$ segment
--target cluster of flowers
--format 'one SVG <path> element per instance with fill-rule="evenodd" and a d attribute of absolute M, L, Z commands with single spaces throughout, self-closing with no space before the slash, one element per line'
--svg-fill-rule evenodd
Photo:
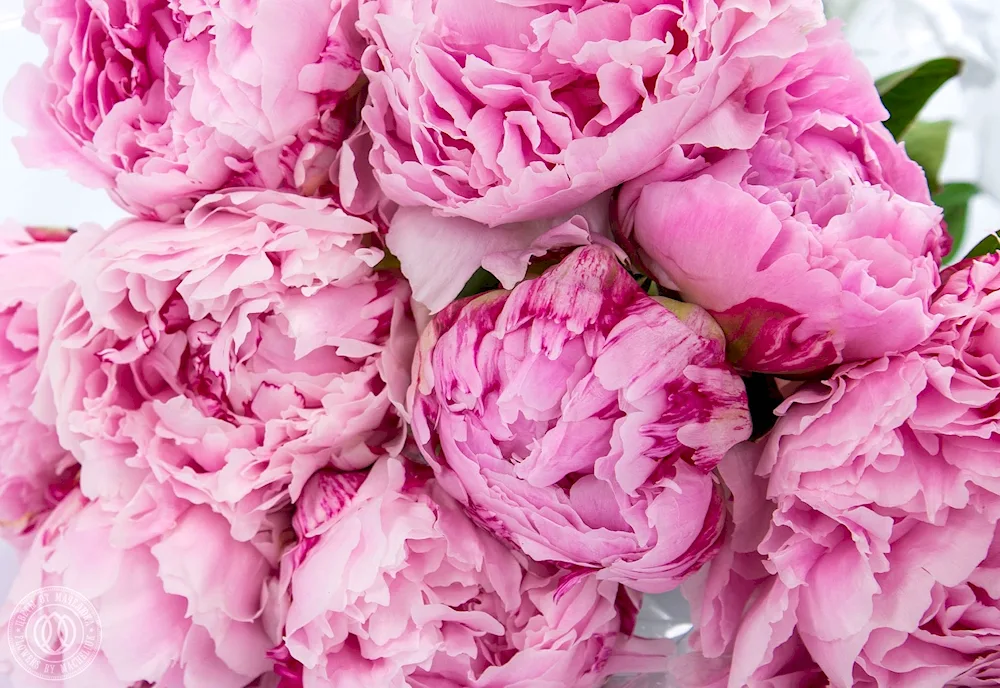
<path fill-rule="evenodd" d="M 27 23 L 50 47 L 45 65 L 24 67 L 5 100 L 30 131 L 18 144 L 25 164 L 64 167 L 83 183 L 103 187 L 136 217 L 107 229 L 84 225 L 70 231 L 4 225 L 0 243 L 0 519 L 26 557 L 5 609 L 39 586 L 62 585 L 89 597 L 103 622 L 102 650 L 73 686 L 110 688 L 588 688 L 615 674 L 665 671 L 670 643 L 633 636 L 640 596 L 686 586 L 699 624 L 691 652 L 668 663 L 679 679 L 697 686 L 891 686 L 994 685 L 1000 671 L 1000 257 L 995 253 L 940 272 L 950 243 L 922 172 L 880 123 L 887 116 L 871 79 L 814 0 L 243 0 L 29 0 Z M 44 685 L 5 656 L 17 686 Z"/>

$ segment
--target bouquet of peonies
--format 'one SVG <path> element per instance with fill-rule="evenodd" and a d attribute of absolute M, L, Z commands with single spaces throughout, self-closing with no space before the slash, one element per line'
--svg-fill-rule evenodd
<path fill-rule="evenodd" d="M 897 687 L 996 686 L 1000 673 L 1000 242 L 991 237 L 967 259 L 941 270 L 962 219 L 933 204 L 947 190 L 910 158 L 944 143 L 914 119 L 933 90 L 958 70 L 955 61 L 936 61 L 875 83 L 813 0 L 29 0 L 25 23 L 48 43 L 45 65 L 24 67 L 6 94 L 6 106 L 29 130 L 18 146 L 25 164 L 65 168 L 81 183 L 104 188 L 135 217 L 105 229 L 2 226 L 0 241 L 0 520 L 24 561 L 1 615 L 9 633 L 0 660 L 17 688 L 61 684 L 75 688 L 598 688 L 610 679 L 644 685 Z M 697 625 L 686 652 L 634 633 L 642 596 L 682 585 Z"/>

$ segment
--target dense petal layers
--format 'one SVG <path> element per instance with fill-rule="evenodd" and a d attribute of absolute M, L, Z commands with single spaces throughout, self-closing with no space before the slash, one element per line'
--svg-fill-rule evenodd
<path fill-rule="evenodd" d="M 276 573 L 277 549 L 273 545 L 233 541 L 226 520 L 203 506 L 189 507 L 173 525 L 142 544 L 123 548 L 113 543 L 114 515 L 73 490 L 40 527 L 0 614 L 5 624 L 21 597 L 47 586 L 65 587 L 87 598 L 97 611 L 101 632 L 101 651 L 83 673 L 65 682 L 67 686 L 121 688 L 152 684 L 168 688 L 242 688 L 271 668 L 266 652 L 273 644 L 261 621 L 268 580 Z M 12 676 L 14 688 L 40 688 L 53 682 L 16 669 Z M 4 642 L 2 650 L 6 662 L 14 649 Z"/>
<path fill-rule="evenodd" d="M 354 28 L 358 5 L 324 0 L 260 0 L 233 4 L 216 0 L 30 0 L 25 24 L 44 38 L 50 52 L 44 66 L 24 65 L 5 96 L 7 109 L 29 132 L 16 142 L 25 165 L 66 168 L 82 184 L 106 188 L 123 207 L 141 216 L 169 220 L 190 210 L 203 195 L 231 186 L 249 185 L 310 193 L 331 188 L 330 166 L 359 117 L 361 39 Z M 285 40 L 287 30 L 295 33 L 295 40 Z"/>
<path fill-rule="evenodd" d="M 914 351 L 861 365 L 846 366 L 829 381 L 802 390 L 787 403 L 766 450 L 761 468 L 769 473 L 771 495 L 793 495 L 814 507 L 847 510 L 873 503 L 935 522 L 950 510 L 971 506 L 994 520 L 1000 518 L 1000 474 L 993 465 L 1000 457 L 996 439 L 1000 423 L 1000 253 L 966 262 L 946 272 L 947 280 L 929 310 L 941 323 L 935 332 Z"/>
<path fill-rule="evenodd" d="M 807 32 L 823 22 L 819 4 L 802 0 L 667 0 L 663 2 L 580 0 L 553 3 L 480 0 L 472 4 L 447 1 L 361 0 L 359 29 L 369 43 L 361 59 L 371 93 L 362 116 L 372 134 L 371 163 L 386 195 L 403 205 L 425 206 L 492 226 L 557 216 L 658 165 L 673 150 L 689 144 L 740 150 L 750 149 L 763 130 L 768 114 L 763 100 L 747 98 L 756 88 L 770 85 L 788 59 L 805 49 Z"/>
<path fill-rule="evenodd" d="M 598 577 L 624 582 L 642 591 L 664 591 L 674 586 L 712 554 L 723 524 L 719 496 L 711 471 L 728 448 L 749 436 L 750 428 L 744 384 L 725 364 L 721 331 L 699 308 L 647 296 L 618 262 L 613 250 L 596 245 L 578 249 L 541 277 L 521 283 L 510 292 L 498 291 L 455 303 L 438 315 L 422 334 L 409 401 L 416 441 L 443 485 L 482 526 L 536 560 L 597 571 Z"/>
<path fill-rule="evenodd" d="M 828 382 L 805 386 L 788 399 L 758 461 L 750 455 L 722 475 L 733 492 L 736 528 L 693 597 L 703 625 L 700 635 L 702 657 L 731 663 L 729 686 L 772 685 L 777 658 L 805 649 L 806 663 L 799 668 L 823 675 L 833 687 L 868 686 L 887 688 L 991 685 L 1000 673 L 1000 589 L 997 585 L 1000 508 L 1000 443 L 1000 253 L 951 267 L 930 309 L 941 324 L 916 350 L 867 363 L 843 366 Z"/>
<path fill-rule="evenodd" d="M 0 225 L 0 383 L 0 531 L 12 538 L 32 532 L 44 517 L 75 484 L 77 473 L 76 460 L 60 446 L 54 427 L 38 420 L 31 411 L 40 374 L 38 361 L 39 329 L 37 308 L 40 301 L 61 282 L 65 273 L 61 257 L 69 231 L 27 228 L 5 223 Z"/>
<path fill-rule="evenodd" d="M 402 402 L 415 338 L 406 283 L 392 273 L 372 271 L 383 252 L 370 245 L 375 226 L 349 216 L 326 201 L 250 189 L 205 197 L 181 225 L 128 221 L 107 232 L 83 232 L 72 242 L 75 283 L 51 303 L 52 331 L 44 367 L 46 395 L 38 400 L 40 413 L 57 421 L 60 438 L 82 463 L 82 485 L 86 496 L 131 500 L 136 485 L 153 480 L 187 500 L 210 505 L 231 520 L 237 538 L 251 538 L 265 514 L 294 500 L 312 472 L 329 464 L 348 470 L 366 467 L 382 455 L 399 453 L 406 431 L 394 404 Z"/>
<path fill-rule="evenodd" d="M 618 208 L 625 230 L 644 264 L 663 283 L 679 290 L 685 299 L 706 308 L 727 332 L 730 359 L 745 370 L 779 374 L 815 374 L 833 364 L 870 359 L 911 349 L 929 335 L 937 321 L 928 308 L 938 282 L 938 266 L 947 240 L 921 172 L 878 121 L 885 117 L 874 88 L 844 40 L 830 27 L 811 34 L 809 50 L 793 59 L 774 82 L 797 96 L 779 106 L 773 94 L 762 94 L 770 105 L 767 133 L 747 152 L 696 148 L 686 155 L 675 155 L 658 169 L 624 187 Z"/>
<path fill-rule="evenodd" d="M 387 688 L 477 688 L 599 686 L 607 675 L 624 667 L 639 672 L 663 663 L 665 643 L 628 639 L 636 610 L 635 601 L 615 583 L 590 577 L 567 584 L 567 576 L 533 564 L 526 569 L 518 557 L 470 522 L 461 508 L 442 492 L 425 467 L 389 458 L 377 462 L 368 474 L 320 472 L 306 485 L 294 523 L 299 542 L 282 559 L 281 593 L 288 600 L 283 645 L 275 654 L 290 685 L 350 688 L 375 685 Z"/>

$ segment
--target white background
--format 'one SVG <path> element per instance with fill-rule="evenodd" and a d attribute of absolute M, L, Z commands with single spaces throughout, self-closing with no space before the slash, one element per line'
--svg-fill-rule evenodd
<path fill-rule="evenodd" d="M 848 35 L 863 60 L 877 77 L 923 60 L 947 54 L 963 57 L 968 65 L 961 81 L 954 82 L 934 98 L 924 115 L 931 119 L 950 119 L 956 122 L 955 134 L 942 173 L 943 181 L 976 181 L 988 192 L 973 201 L 967 248 L 988 232 L 1000 228 L 1000 101 L 1000 0 L 828 0 L 832 12 L 846 18 Z M 102 192 L 73 185 L 63 172 L 24 169 L 20 164 L 10 138 L 20 133 L 16 125 L 0 113 L 0 220 L 9 217 L 24 223 L 59 226 L 89 221 L 107 225 L 124 215 Z M 21 6 L 19 0 L 0 0 L 0 91 L 23 61 L 41 62 L 45 55 L 40 39 L 20 27 Z M 15 562 L 12 551 L 0 544 L 0 598 L 12 579 Z"/>
<path fill-rule="evenodd" d="M 988 233 L 1000 229 L 1000 0 L 826 0 L 833 14 L 840 14 L 847 23 L 847 34 L 857 53 L 876 77 L 881 76 L 926 60 L 947 55 L 962 58 L 966 64 L 960 78 L 949 83 L 931 101 L 920 117 L 929 120 L 952 120 L 955 125 L 941 176 L 943 182 L 960 181 L 976 182 L 986 192 L 973 199 L 964 247 L 969 249 Z"/>
<path fill-rule="evenodd" d="M 71 182 L 66 174 L 58 171 L 27 169 L 21 166 L 11 139 L 22 132 L 6 115 L 0 113 L 0 220 L 11 218 L 25 224 L 64 226 L 89 221 L 110 224 L 125 214 L 108 199 L 103 191 L 88 189 Z M 41 63 L 45 56 L 45 47 L 41 40 L 21 27 L 20 22 L 22 7 L 20 0 L 0 0 L 0 92 L 4 89 L 21 64 L 26 61 Z"/>

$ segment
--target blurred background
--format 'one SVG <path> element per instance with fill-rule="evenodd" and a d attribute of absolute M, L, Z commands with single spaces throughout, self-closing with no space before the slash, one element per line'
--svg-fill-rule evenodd
<path fill-rule="evenodd" d="M 954 56 L 965 61 L 964 72 L 933 97 L 920 119 L 953 121 L 949 146 L 940 175 L 941 182 L 972 182 L 982 190 L 971 202 L 962 255 L 990 231 L 1000 229 L 1000 0 L 826 0 L 828 15 L 843 22 L 850 41 L 875 78 L 935 57 Z M 108 225 L 124 215 L 102 192 L 74 185 L 63 172 L 25 169 L 20 164 L 11 139 L 20 133 L 18 127 L 0 112 L 0 220 L 11 218 L 26 224 L 64 225 L 90 221 Z M 39 38 L 21 28 L 22 0 L 0 0 L 0 91 L 5 87 L 22 61 L 42 62 L 45 50 Z M 644 609 L 641 626 L 642 634 L 678 637 L 690 629 L 683 602 L 676 593 L 656 599 Z M 13 552 L 0 543 L 0 595 L 5 594 L 16 567 Z"/>

